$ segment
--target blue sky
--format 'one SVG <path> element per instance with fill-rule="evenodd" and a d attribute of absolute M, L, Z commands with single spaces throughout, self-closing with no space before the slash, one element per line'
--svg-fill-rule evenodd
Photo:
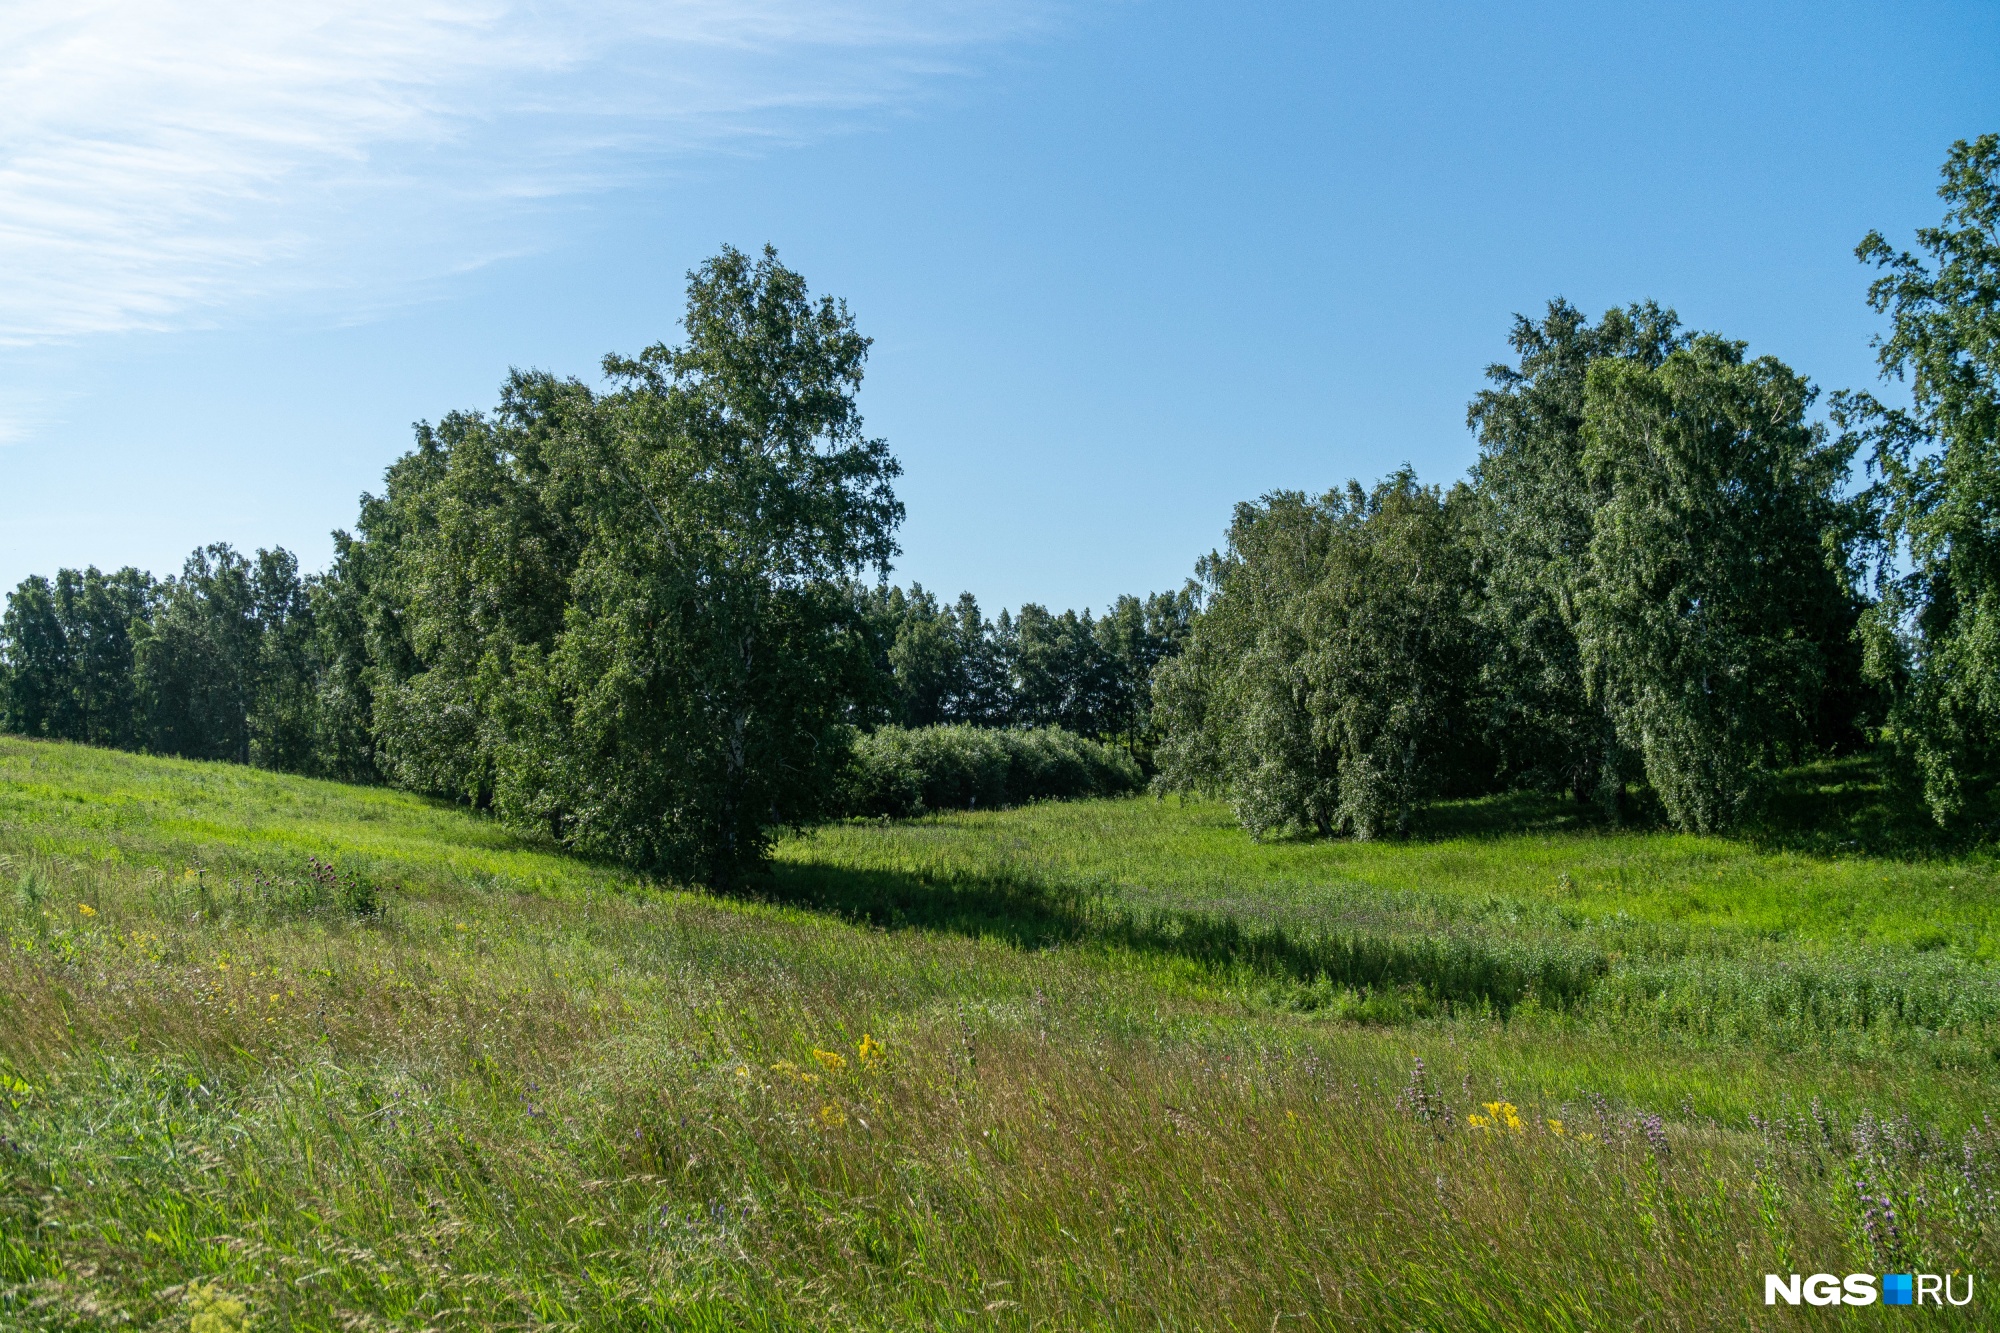
<path fill-rule="evenodd" d="M 1233 503 L 1281 486 L 1315 490 L 1411 462 L 1427 480 L 1455 479 L 1475 456 L 1462 416 L 1512 317 L 1560 294 L 1589 310 L 1650 296 L 1835 388 L 1874 383 L 1864 272 L 1850 252 L 1871 226 L 1901 243 L 1939 215 L 1935 173 L 1951 140 L 2000 128 L 2000 8 L 1989 4 L 1584 6 L 846 3 L 507 4 L 504 0 L 335 0 L 297 5 L 24 0 L 0 20 L 0 583 L 65 565 L 135 563 L 166 574 L 199 542 L 290 546 L 313 568 L 421 419 L 488 405 L 510 364 L 594 377 L 599 356 L 675 337 L 684 273 L 720 244 L 772 244 L 819 290 L 843 296 L 874 345 L 862 409 L 903 460 L 907 519 L 896 577 L 999 605 L 1103 606 L 1118 593 L 1176 586 L 1220 536 Z"/>

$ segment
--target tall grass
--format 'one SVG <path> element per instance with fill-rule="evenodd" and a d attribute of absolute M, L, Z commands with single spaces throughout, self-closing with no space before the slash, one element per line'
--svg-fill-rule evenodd
<path fill-rule="evenodd" d="M 1132 935 L 1042 933 L 1025 900 L 1009 935 L 1003 893 L 950 918 L 886 920 L 680 892 L 555 857 L 484 822 L 403 797 L 205 766 L 0 740 L 0 1328 L 186 1327 L 197 1302 L 240 1301 L 256 1328 L 1081 1328 L 1688 1329 L 1764 1327 L 1763 1271 L 1994 1270 L 2000 1167 L 1982 1118 L 1991 1076 L 1937 1068 L 1915 1080 L 1866 1058 L 1787 1056 L 1734 1040 L 1689 1044 L 1626 1020 L 1556 1023 L 1460 1001 L 1394 1012 L 1274 1003 L 1274 967 Z M 1083 909 L 1098 910 L 1119 884 L 1067 830 L 1203 815 L 1126 801 L 835 831 L 790 843 L 768 896 L 861 894 L 869 883 L 973 895 L 979 856 L 1019 900 L 1067 866 Z M 1163 860 L 1147 911 L 1201 912 L 1255 934 L 1303 919 L 1224 910 L 1259 884 Z M 1785 1310 L 1803 1327 L 1861 1324 L 1876 1311 Z M 1359 886 L 1341 909 L 1354 938 L 1377 938 Z M 1388 883 L 1385 914 L 1448 908 Z M 1899 1323 L 1963 1326 L 1967 1311 L 1902 1311 Z M 920 864 L 912 842 L 944 835 L 951 853 Z M 1499 907 L 1451 918 L 1499 935 Z M 1946 949 L 1911 956 L 1972 966 Z"/>
<path fill-rule="evenodd" d="M 1805 1053 L 1983 1081 L 2000 1069 L 2000 981 L 1994 868 L 1984 854 L 1923 861 L 1815 854 L 1660 832 L 1609 832 L 1581 824 L 1557 802 L 1515 817 L 1532 831 L 1500 833 L 1485 827 L 1478 802 L 1428 840 L 1415 843 L 1251 843 L 1219 807 L 1131 801 L 1040 808 L 981 819 L 947 815 L 881 829 L 826 827 L 782 846 L 777 891 L 786 899 L 883 925 L 916 924 L 1031 943 L 1091 941 L 1191 960 L 1255 977 L 1274 1003 L 1394 1019 L 1485 1012 L 1548 1030 L 1590 1030 L 1690 1048 L 1741 1047 L 1772 1054 Z"/>

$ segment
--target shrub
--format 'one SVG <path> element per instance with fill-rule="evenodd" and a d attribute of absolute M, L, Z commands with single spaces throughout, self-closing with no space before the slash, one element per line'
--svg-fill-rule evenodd
<path fill-rule="evenodd" d="M 1137 762 L 1122 752 L 1053 726 L 1034 730 L 997 730 L 961 724 L 917 728 L 885 727 L 857 739 L 846 778 L 842 807 L 850 815 L 909 817 L 929 810 L 1002 808 L 1038 800 L 1118 795 L 1139 791 L 1145 781 Z"/>

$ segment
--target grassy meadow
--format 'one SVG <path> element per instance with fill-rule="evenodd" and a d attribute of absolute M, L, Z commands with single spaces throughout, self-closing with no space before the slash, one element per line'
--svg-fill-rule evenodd
<path fill-rule="evenodd" d="M 1955 1311 L 1764 1308 L 1763 1272 L 2000 1271 L 2000 960 L 1992 857 L 1930 840 L 1856 762 L 1798 773 L 1764 829 L 1740 841 L 1595 827 L 1565 804 L 1509 797 L 1441 808 L 1411 843 L 1252 842 L 1221 807 L 1142 798 L 830 826 L 790 837 L 755 893 L 730 899 L 654 885 L 552 852 L 485 819 L 394 792 L 54 744 L 0 741 L 0 1329 L 1046 1328 L 1560 1330 L 1989 1325 L 1995 1297 Z"/>

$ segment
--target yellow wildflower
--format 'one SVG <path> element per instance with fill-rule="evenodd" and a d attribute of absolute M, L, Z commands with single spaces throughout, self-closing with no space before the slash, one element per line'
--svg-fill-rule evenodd
<path fill-rule="evenodd" d="M 191 1333 L 248 1333 L 251 1324 L 245 1303 L 221 1291 L 215 1284 L 191 1283 L 187 1290 L 186 1301 L 191 1314 L 189 1328 Z"/>
<path fill-rule="evenodd" d="M 1547 1122 L 1549 1130 L 1554 1136 L 1563 1137 L 1565 1133 L 1561 1119 L 1551 1118 Z"/>
<path fill-rule="evenodd" d="M 739 1079 L 748 1080 L 751 1076 L 751 1069 L 746 1065 L 738 1065 L 735 1070 L 735 1074 Z"/>
<path fill-rule="evenodd" d="M 92 906 L 86 903 L 79 903 L 78 910 L 81 915 L 85 917 L 93 916 L 97 914 L 97 910 Z"/>
<path fill-rule="evenodd" d="M 814 1048 L 813 1058 L 829 1072 L 836 1073 L 845 1069 L 848 1063 L 845 1057 L 837 1053 Z"/>
<path fill-rule="evenodd" d="M 879 1068 L 883 1060 L 885 1051 L 883 1044 L 873 1039 L 870 1034 L 865 1033 L 858 1047 L 858 1058 L 863 1065 L 872 1068 Z"/>
<path fill-rule="evenodd" d="M 821 1107 L 818 1116 L 819 1120 L 826 1126 L 830 1128 L 836 1128 L 844 1125 L 846 1121 L 845 1113 L 836 1105 L 829 1103 Z"/>
<path fill-rule="evenodd" d="M 1525 1127 L 1518 1113 L 1518 1108 L 1505 1100 L 1483 1103 L 1487 1114 L 1483 1116 L 1476 1113 L 1468 1116 L 1468 1122 L 1476 1128 L 1489 1129 L 1503 1128 L 1520 1133 Z"/>
<path fill-rule="evenodd" d="M 8 1107 L 17 1111 L 26 1106 L 27 1100 L 37 1092 L 36 1088 L 26 1082 L 0 1071 L 0 1101 L 4 1101 Z"/>

